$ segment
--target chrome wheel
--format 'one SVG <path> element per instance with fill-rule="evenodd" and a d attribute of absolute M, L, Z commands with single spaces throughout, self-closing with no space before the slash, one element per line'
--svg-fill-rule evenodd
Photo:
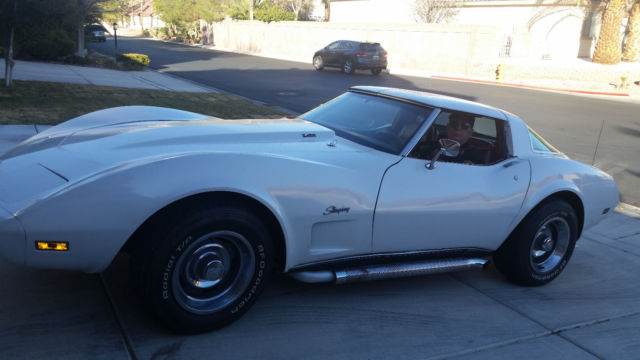
<path fill-rule="evenodd" d="M 534 271 L 543 274 L 552 270 L 564 259 L 570 243 L 570 235 L 571 231 L 569 225 L 565 219 L 561 217 L 553 217 L 542 224 L 537 231 L 531 244 L 530 259 L 530 263 Z"/>
<path fill-rule="evenodd" d="M 546 201 L 538 206 L 527 215 L 511 234 L 494 255 L 496 267 L 510 280 L 518 284 L 529 286 L 537 286 L 546 284 L 558 276 L 566 266 L 572 255 L 579 233 L 579 220 L 573 207 L 568 203 L 559 199 L 552 199 Z"/>
<path fill-rule="evenodd" d="M 349 74 L 350 74 L 353 72 L 352 61 L 349 59 L 347 59 L 344 64 L 343 69 L 344 73 Z"/>
<path fill-rule="evenodd" d="M 255 270 L 255 254 L 248 240 L 240 234 L 232 231 L 217 231 L 205 235 L 192 242 L 178 259 L 175 270 L 172 275 L 171 283 L 176 301 L 183 309 L 196 314 L 208 314 L 221 310 L 239 298 L 249 285 Z"/>
<path fill-rule="evenodd" d="M 322 70 L 323 68 L 323 60 L 321 56 L 315 56 L 313 60 L 313 65 L 316 70 Z"/>

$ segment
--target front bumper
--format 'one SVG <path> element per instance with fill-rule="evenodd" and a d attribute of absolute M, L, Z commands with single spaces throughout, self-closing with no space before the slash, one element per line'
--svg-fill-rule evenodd
<path fill-rule="evenodd" d="M 25 263 L 25 232 L 23 228 L 16 218 L 8 211 L 0 205 L 0 257 L 5 259 L 10 262 L 21 265 Z"/>

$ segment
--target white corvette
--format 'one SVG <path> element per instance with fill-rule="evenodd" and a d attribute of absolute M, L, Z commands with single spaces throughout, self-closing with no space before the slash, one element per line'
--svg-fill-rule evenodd
<path fill-rule="evenodd" d="M 523 285 L 541 285 L 554 279 L 565 267 L 582 232 L 602 220 L 619 201 L 616 183 L 607 173 L 574 161 L 557 151 L 512 114 L 480 104 L 432 94 L 385 88 L 355 87 L 339 97 L 293 120 L 224 120 L 177 110 L 152 107 L 121 107 L 94 112 L 57 125 L 21 143 L 0 158 L 0 254 L 9 261 L 34 267 L 99 272 L 106 268 L 120 250 L 130 253 L 136 286 L 157 317 L 170 327 L 183 332 L 203 331 L 223 326 L 238 318 L 253 304 L 274 269 L 306 282 L 343 282 L 451 271 L 484 266 L 491 258 L 507 279 Z"/>

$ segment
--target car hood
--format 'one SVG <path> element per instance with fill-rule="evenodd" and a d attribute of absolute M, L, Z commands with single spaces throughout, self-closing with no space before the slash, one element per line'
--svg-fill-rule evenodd
<path fill-rule="evenodd" d="M 90 153 L 100 158 L 99 153 L 116 152 L 126 148 L 131 156 L 135 156 L 130 150 L 154 148 L 153 152 L 157 154 L 161 148 L 170 152 L 181 146 L 183 150 L 212 149 L 219 144 L 252 144 L 330 141 L 336 135 L 333 131 L 320 125 L 299 119 L 261 119 L 227 120 L 179 110 L 144 106 L 127 106 L 98 111 L 78 117 L 48 129 L 24 141 L 0 157 L 0 161 L 21 157 L 55 148 L 77 153 Z"/>
<path fill-rule="evenodd" d="M 102 110 L 76 118 L 49 129 L 24 141 L 0 157 L 0 204 L 13 213 L 27 207 L 30 203 L 85 179 L 117 169 L 189 155 L 208 154 L 215 157 L 227 154 L 243 154 L 251 156 L 272 156 L 306 162 L 323 162 L 336 160 L 335 152 L 370 152 L 370 149 L 343 139 L 337 140 L 334 131 L 317 124 L 299 119 L 224 120 L 188 112 L 161 108 L 136 106 Z M 334 141 L 338 141 L 339 146 L 335 146 Z"/>

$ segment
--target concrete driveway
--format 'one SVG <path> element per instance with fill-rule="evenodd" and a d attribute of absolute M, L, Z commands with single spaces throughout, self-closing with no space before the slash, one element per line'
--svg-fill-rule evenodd
<path fill-rule="evenodd" d="M 128 277 L 128 258 L 121 254 L 101 276 L 71 272 L 27 269 L 0 262 L 0 280 L 3 290 L 0 296 L 0 359 L 62 358 L 67 359 L 183 359 L 203 358 L 234 359 L 426 359 L 453 358 L 487 359 L 504 358 L 535 359 L 637 359 L 640 352 L 640 238 L 640 214 L 625 215 L 616 210 L 607 221 L 583 235 L 568 266 L 561 276 L 547 286 L 531 288 L 518 287 L 507 282 L 491 266 L 486 270 L 345 285 L 313 285 L 300 283 L 283 276 L 275 277 L 252 309 L 238 321 L 218 331 L 188 336 L 172 334 L 157 325 L 137 298 Z"/>

